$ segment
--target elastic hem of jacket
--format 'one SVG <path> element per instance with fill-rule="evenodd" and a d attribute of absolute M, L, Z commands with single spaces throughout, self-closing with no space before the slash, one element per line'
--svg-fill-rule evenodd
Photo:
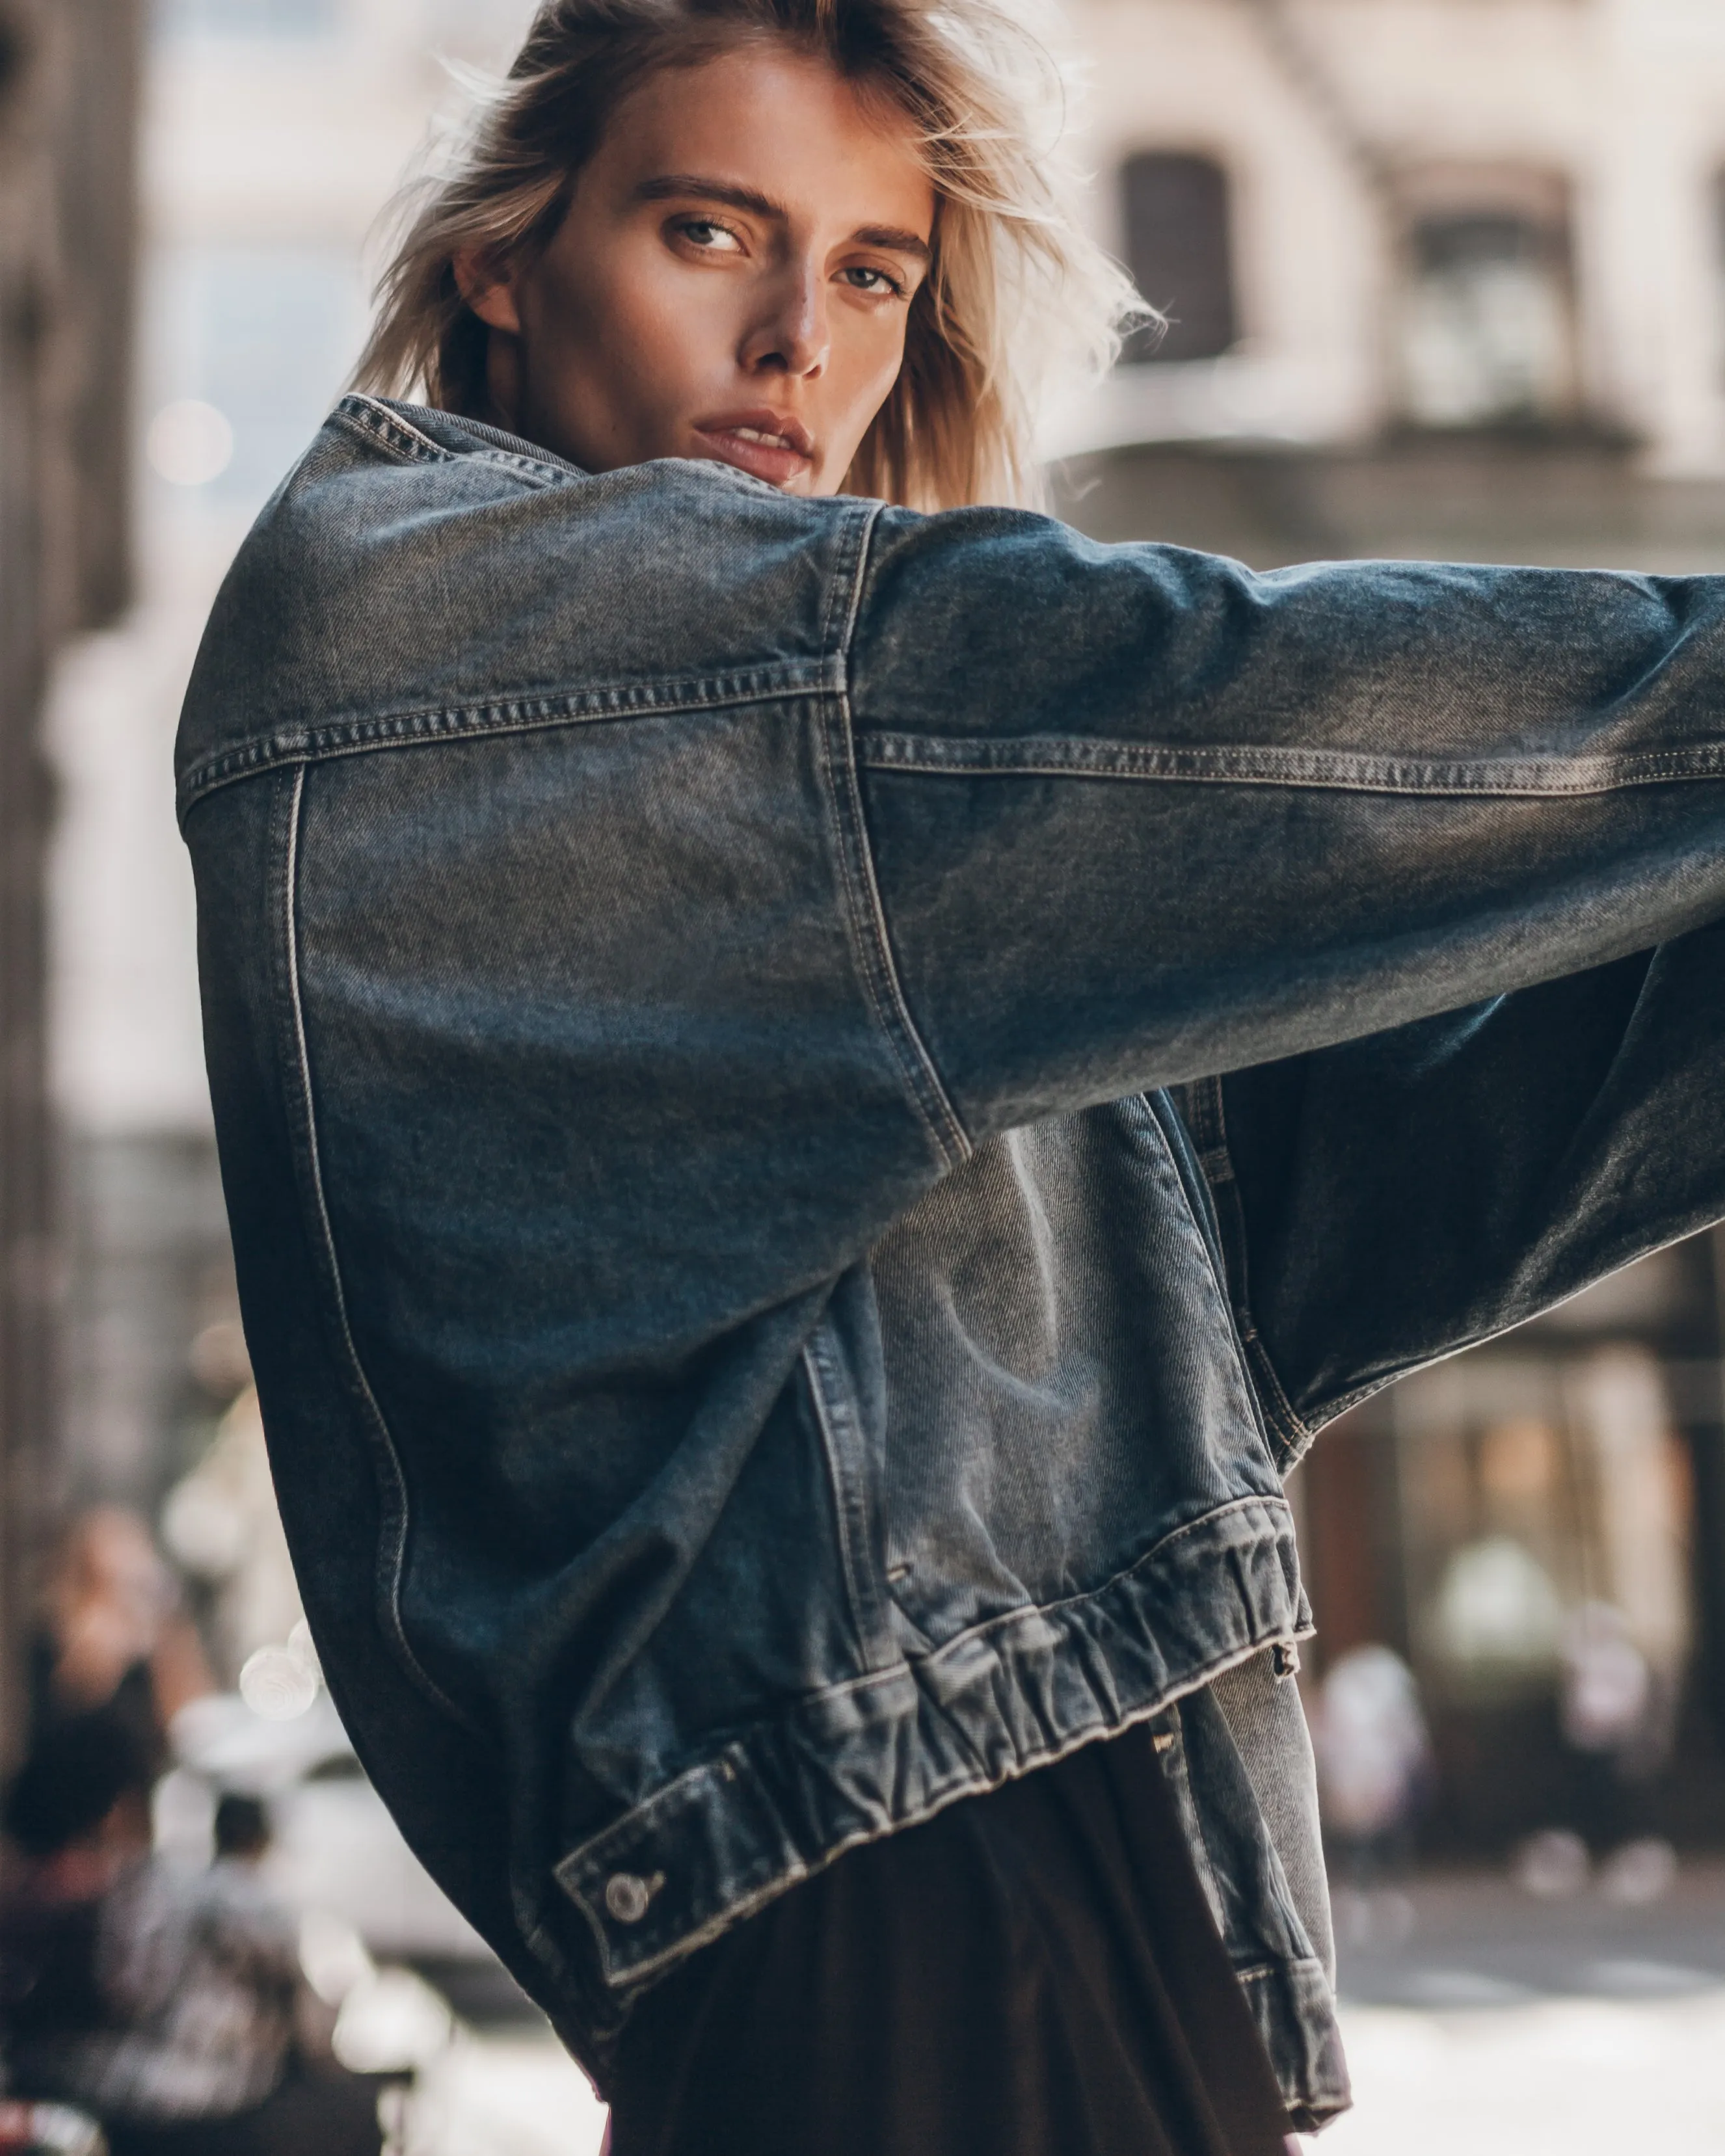
<path fill-rule="evenodd" d="M 1094 1593 L 979 1625 L 932 1653 L 810 1697 L 687 1769 L 556 1866 L 557 1881 L 590 1928 L 620 2025 L 632 1995 L 663 1977 L 682 1958 L 852 1847 L 886 1835 L 1151 1717 L 1259 1651 L 1310 1635 L 1310 1615 L 1299 1587 L 1291 1516 L 1284 1501 L 1266 1496 L 1228 1503 L 1163 1538 L 1140 1563 Z M 1327 1984 L 1320 1998 L 1278 1965 L 1273 1982 L 1251 1988 L 1255 2010 L 1274 2022 L 1271 2048 L 1291 2107 L 1326 2117 L 1346 2103 L 1345 2083 L 1319 2062 L 1341 2056 Z"/>

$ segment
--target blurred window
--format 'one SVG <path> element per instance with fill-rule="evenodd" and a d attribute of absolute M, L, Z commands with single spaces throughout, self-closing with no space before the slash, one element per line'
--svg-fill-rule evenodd
<path fill-rule="evenodd" d="M 1573 336 L 1566 247 L 1562 228 L 1512 210 L 1470 209 L 1416 217 L 1408 235 L 1409 283 L 1403 321 L 1403 362 L 1407 415 L 1415 424 L 1441 429 L 1553 422 L 1568 415 L 1574 398 Z"/>
<path fill-rule="evenodd" d="M 363 292 L 357 264 L 341 249 L 213 247 L 168 249 L 152 264 L 147 305 L 157 410 L 146 441 L 157 473 L 223 509 L 255 509 L 301 453 L 338 395 L 357 357 L 366 325 Z"/>
<path fill-rule="evenodd" d="M 336 28 L 341 0 L 154 0 L 157 30 L 170 36 L 209 34 L 227 35 L 302 36 L 322 33 Z"/>
<path fill-rule="evenodd" d="M 1125 356 L 1131 362 L 1162 363 L 1212 359 L 1226 352 L 1238 339 L 1228 174 L 1221 165 L 1208 157 L 1150 151 L 1129 158 L 1121 172 L 1127 264 L 1142 298 L 1168 316 L 1167 331 L 1142 331 L 1129 341 Z"/>

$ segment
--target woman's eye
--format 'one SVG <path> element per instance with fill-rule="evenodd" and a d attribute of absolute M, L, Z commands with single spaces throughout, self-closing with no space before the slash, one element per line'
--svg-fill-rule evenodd
<path fill-rule="evenodd" d="M 701 251 L 716 252 L 738 251 L 739 244 L 736 234 L 725 226 L 710 219 L 696 218 L 683 221 L 677 228 L 679 234 Z"/>
<path fill-rule="evenodd" d="M 885 270 L 868 265 L 850 265 L 840 273 L 854 289 L 873 295 L 903 296 L 903 285 Z"/>

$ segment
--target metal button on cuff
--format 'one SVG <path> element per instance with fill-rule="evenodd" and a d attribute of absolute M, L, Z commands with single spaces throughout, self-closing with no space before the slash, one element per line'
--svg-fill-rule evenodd
<path fill-rule="evenodd" d="M 645 1916 L 655 1889 L 649 1882 L 634 1873 L 622 1872 L 612 1876 L 606 1883 L 603 1897 L 606 1910 L 619 1923 L 636 1924 Z"/>

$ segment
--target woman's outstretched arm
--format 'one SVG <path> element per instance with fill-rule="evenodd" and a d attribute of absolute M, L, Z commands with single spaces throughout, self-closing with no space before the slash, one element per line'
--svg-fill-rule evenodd
<path fill-rule="evenodd" d="M 909 1011 L 968 1127 L 996 1130 L 1065 1106 L 1332 1046 L 1626 956 L 1725 913 L 1725 581 L 1396 563 L 1325 565 L 1258 577 L 1232 562 L 1159 547 L 1097 547 L 1040 520 L 978 515 L 920 521 L 888 511 L 875 535 L 853 644 L 850 683 L 862 795 L 886 924 Z"/>
<path fill-rule="evenodd" d="M 1720 582 L 1389 563 L 1322 566 L 1260 578 L 1230 562 L 1157 547 L 1099 549 L 1020 520 L 888 521 L 877 540 L 852 670 L 858 759 L 883 909 L 908 1007 L 958 1115 L 973 1133 L 1137 1087 L 1177 1081 L 1215 1194 L 1239 1308 L 1291 1456 L 1317 1424 L 1399 1372 L 1517 1322 L 1647 1250 L 1725 1214 L 1725 929 L 1696 927 L 1725 913 L 1725 587 Z"/>

